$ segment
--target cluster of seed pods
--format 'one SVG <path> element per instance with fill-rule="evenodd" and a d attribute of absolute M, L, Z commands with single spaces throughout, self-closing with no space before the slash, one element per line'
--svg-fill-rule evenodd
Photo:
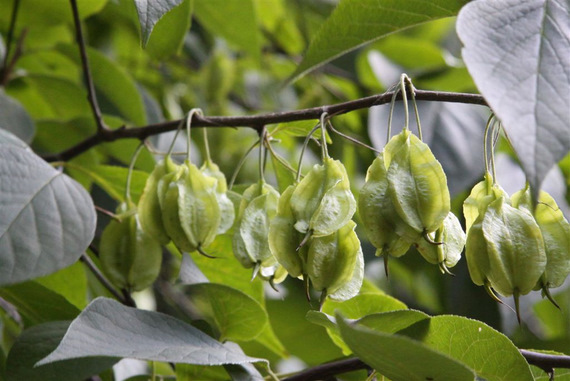
<path fill-rule="evenodd" d="M 496 183 L 490 173 L 486 173 L 484 179 L 474 187 L 464 204 L 467 230 L 466 257 L 471 278 L 475 284 L 484 286 L 491 297 L 501 303 L 495 292 L 501 295 L 514 297 L 517 316 L 520 322 L 519 296 L 527 294 L 533 290 L 540 290 L 556 305 L 548 289 L 560 286 L 570 273 L 570 225 L 552 197 L 543 190 L 540 194 L 535 207 L 528 186 L 509 197 L 507 193 Z"/>
<path fill-rule="evenodd" d="M 459 261 L 465 242 L 465 235 L 457 218 L 450 210 L 450 198 L 445 175 L 441 166 L 432 153 L 428 146 L 405 127 L 401 133 L 392 137 L 383 150 L 368 169 L 365 184 L 360 192 L 358 204 L 360 217 L 370 242 L 376 247 L 378 256 L 383 256 L 387 270 L 387 261 L 389 256 L 400 257 L 413 245 L 428 262 L 439 265 L 442 272 L 450 273 L 448 268 L 453 267 Z"/>

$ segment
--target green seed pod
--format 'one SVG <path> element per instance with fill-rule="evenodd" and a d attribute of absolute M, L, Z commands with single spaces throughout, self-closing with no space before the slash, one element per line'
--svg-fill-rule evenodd
<path fill-rule="evenodd" d="M 220 210 L 216 194 L 217 180 L 211 177 L 206 176 L 193 164 L 186 162 L 184 166 L 188 169 L 182 175 L 177 183 L 179 196 L 178 201 L 180 224 L 187 237 L 189 242 L 197 249 L 210 245 L 214 240 L 217 234 L 221 219 Z"/>
<path fill-rule="evenodd" d="M 354 230 L 356 225 L 353 221 L 349 221 L 348 223 L 336 232 L 327 236 L 315 237 L 310 241 L 306 264 L 306 273 L 310 280 L 314 288 L 318 291 L 323 291 L 326 295 L 334 293 L 352 279 L 360 247 L 360 242 Z"/>
<path fill-rule="evenodd" d="M 134 209 L 128 210 L 126 203 L 122 203 L 117 210 L 118 217 L 121 218 L 121 222 L 113 220 L 107 225 L 102 234 L 99 248 L 101 267 L 103 272 L 112 283 L 119 288 L 131 291 L 139 291 L 151 285 L 157 277 L 161 268 L 162 252 L 161 245 L 150 235 L 145 232 L 141 227 L 140 221 Z"/>
<path fill-rule="evenodd" d="M 403 238 L 398 232 L 408 235 L 407 233 L 416 235 L 415 231 L 411 231 L 399 216 L 394 208 L 390 197 L 388 193 L 388 183 L 386 175 L 384 153 L 376 158 L 368 169 L 365 183 L 359 194 L 358 204 L 359 214 L 362 220 L 362 225 L 370 241 L 377 249 L 376 255 L 382 255 L 387 254 L 397 257 L 404 255 L 408 250 L 411 244 L 410 240 Z"/>
<path fill-rule="evenodd" d="M 329 297 L 332 299 L 341 301 L 350 299 L 358 294 L 362 286 L 364 275 L 364 263 L 363 254 L 361 248 L 359 248 L 356 259 L 356 263 L 354 269 L 353 274 L 351 279 L 335 291 L 327 295 Z"/>
<path fill-rule="evenodd" d="M 407 129 L 404 129 L 400 135 L 406 139 L 404 144 L 392 154 L 392 159 L 388 165 L 387 175 L 391 198 L 395 208 L 402 219 L 412 228 L 416 231 L 423 234 L 435 231 L 443 222 L 450 210 L 450 198 L 445 175 L 440 163 L 436 159 L 427 145 L 420 140 Z"/>
<path fill-rule="evenodd" d="M 217 233 L 221 218 L 219 205 L 216 196 L 216 188 L 217 180 L 211 177 L 206 176 L 193 164 L 187 162 L 175 172 L 166 175 L 159 181 L 158 191 L 164 225 L 168 234 L 176 246 L 182 251 L 191 252 L 202 248 L 212 243 Z"/>
<path fill-rule="evenodd" d="M 247 198 L 242 199 L 243 209 L 240 213 L 236 226 L 232 240 L 233 252 L 236 257 L 245 268 L 250 268 L 257 265 L 264 266 L 272 266 L 276 262 L 271 253 L 268 240 L 270 220 L 276 215 L 279 195 L 269 184 L 263 184 L 255 184 L 250 187 L 260 194 L 249 201 L 247 201 L 252 192 L 246 190 Z"/>
<path fill-rule="evenodd" d="M 350 184 L 344 165 L 339 161 L 326 157 L 322 165 L 315 165 L 311 170 L 296 187 L 291 196 L 290 204 L 295 218 L 295 229 L 302 233 L 309 234 L 316 237 L 330 235 L 346 224 L 352 217 L 356 209 L 356 202 L 350 190 Z"/>
<path fill-rule="evenodd" d="M 466 236 L 457 217 L 451 211 L 444 220 L 443 225 L 433 233 L 433 241 L 440 242 L 444 244 L 435 245 L 424 240 L 419 240 L 416 247 L 419 252 L 429 263 L 438 264 L 443 273 L 449 273 L 448 268 L 454 267 L 460 259 L 466 240 Z"/>
<path fill-rule="evenodd" d="M 543 236 L 547 262 L 544 272 L 535 287 L 535 290 L 542 289 L 549 298 L 553 301 L 549 294 L 548 289 L 561 286 L 570 272 L 570 225 L 559 208 L 556 202 L 547 192 L 541 191 L 539 195 L 539 200 L 533 213 L 532 200 L 531 201 L 530 189 L 527 185 L 524 189 L 514 194 L 511 198 L 512 206 L 532 212 Z"/>
<path fill-rule="evenodd" d="M 296 222 L 291 209 L 290 203 L 291 197 L 295 189 L 295 185 L 290 185 L 281 195 L 278 202 L 277 213 L 270 223 L 268 241 L 271 252 L 282 267 L 293 277 L 300 277 L 304 272 L 307 256 L 308 244 L 298 248 L 303 239 L 303 234 L 296 230 L 294 226 Z"/>
<path fill-rule="evenodd" d="M 200 169 L 204 175 L 215 178 L 217 181 L 216 192 L 216 196 L 219 205 L 221 220 L 218 229 L 217 234 L 222 234 L 228 231 L 233 225 L 235 217 L 234 205 L 227 195 L 227 182 L 224 174 L 220 171 L 218 166 L 211 161 L 206 161 L 204 165 Z"/>
<path fill-rule="evenodd" d="M 469 195 L 464 202 L 463 207 L 463 211 L 466 223 L 466 231 L 467 233 L 478 216 L 479 216 L 483 198 L 488 195 L 494 195 L 493 200 L 503 196 L 507 200 L 509 195 L 497 184 L 493 184 L 493 179 L 490 173 L 486 172 L 484 179 L 473 187 Z M 491 201 L 491 199 L 487 199 L 483 206 L 488 205 Z"/>
<path fill-rule="evenodd" d="M 161 178 L 165 176 L 169 172 L 175 171 L 176 165 L 168 155 L 165 159 L 158 162 L 147 180 L 138 205 L 139 220 L 144 231 L 152 236 L 163 245 L 169 244 L 170 239 L 164 227 L 158 192 L 158 184 Z"/>
<path fill-rule="evenodd" d="M 490 203 L 483 219 L 483 233 L 489 248 L 489 252 L 493 254 L 490 258 L 491 270 L 488 277 L 493 288 L 504 296 L 508 296 L 514 293 L 524 295 L 531 291 L 544 271 L 546 263 L 546 256 L 541 232 L 531 213 L 511 207 L 502 197 Z"/>

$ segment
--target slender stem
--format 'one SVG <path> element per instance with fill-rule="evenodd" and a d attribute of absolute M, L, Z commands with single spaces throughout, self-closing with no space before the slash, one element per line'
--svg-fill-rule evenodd
<path fill-rule="evenodd" d="M 326 139 L 326 118 L 329 114 L 325 112 L 321 115 L 320 119 L 321 137 L 321 143 L 322 159 L 330 158 L 329 157 Z"/>
<path fill-rule="evenodd" d="M 243 116 L 216 116 L 204 117 L 199 115 L 194 118 L 193 127 L 249 127 L 258 131 L 265 125 L 303 120 L 318 119 L 325 111 L 332 115 L 341 115 L 353 111 L 389 103 L 394 96 L 394 100 L 401 99 L 401 94 L 395 94 L 396 90 L 381 94 L 340 103 L 298 110 L 255 115 Z M 102 143 L 131 138 L 142 140 L 150 136 L 174 130 L 179 126 L 180 120 L 171 121 L 138 127 L 115 129 L 104 133 L 96 133 L 73 146 L 61 152 L 42 156 L 46 161 L 69 160 Z M 480 94 L 440 92 L 436 91 L 416 90 L 416 99 L 425 101 L 446 102 L 486 105 L 485 99 Z"/>
<path fill-rule="evenodd" d="M 176 132 L 173 138 L 166 154 L 166 156 L 168 156 L 172 155 L 172 152 L 175 145 L 176 140 L 181 130 L 184 125 L 185 120 L 183 118 L 178 124 L 176 130 Z"/>
<path fill-rule="evenodd" d="M 190 161 L 191 147 L 191 126 L 193 122 L 193 119 L 194 115 L 199 114 L 197 115 L 202 115 L 202 113 L 201 109 L 197 108 L 192 108 L 188 113 L 186 119 L 186 123 L 187 145 L 187 160 Z"/>
<path fill-rule="evenodd" d="M 363 146 L 364 147 L 378 154 L 382 152 L 378 150 L 354 138 L 339 131 L 335 129 L 333 125 L 329 121 L 328 125 L 331 130 L 332 131 L 336 134 L 349 141 L 357 145 Z"/>
<path fill-rule="evenodd" d="M 18 12 L 19 10 L 20 0 L 14 0 L 13 5 L 8 33 L 7 32 L 6 49 L 5 54 L 1 70 L 2 77 L 0 82 L 3 86 L 6 82 L 10 72 L 9 67 L 9 59 L 11 47 L 13 41 Z"/>
<path fill-rule="evenodd" d="M 497 177 L 496 172 L 495 159 L 495 155 L 496 137 L 501 127 L 500 123 L 495 117 L 495 120 L 492 127 L 491 140 L 491 156 L 490 158 L 491 162 L 492 174 L 495 182 Z"/>
<path fill-rule="evenodd" d="M 390 105 L 390 109 L 388 119 L 388 123 L 387 134 L 386 143 L 389 142 L 391 135 L 392 130 L 392 126 L 393 114 L 395 106 L 395 102 L 399 92 L 399 88 L 397 87 L 393 90 L 393 94 L 391 98 Z"/>
<path fill-rule="evenodd" d="M 210 153 L 209 142 L 207 133 L 207 129 L 203 129 L 203 140 L 205 153 L 206 159 L 205 161 L 209 163 L 211 162 L 211 157 Z"/>
<path fill-rule="evenodd" d="M 417 104 L 415 97 L 415 89 L 410 79 L 408 77 L 408 84 L 410 88 L 410 92 L 415 114 L 418 131 L 418 135 L 419 139 L 423 141 L 422 135 L 422 131 L 420 119 L 419 112 Z"/>
<path fill-rule="evenodd" d="M 111 131 L 104 121 L 102 115 L 96 96 L 95 88 L 90 69 L 83 32 L 77 4 L 77 0 L 70 0 L 76 32 L 76 38 L 79 48 L 83 72 L 88 94 L 88 98 L 96 124 L 98 133 L 103 137 L 107 137 L 107 132 Z"/>
<path fill-rule="evenodd" d="M 132 203 L 130 192 L 132 173 L 134 170 L 134 166 L 139 155 L 145 145 L 144 142 L 141 142 L 134 152 L 129 166 L 127 178 L 126 182 L 125 195 L 125 200 L 128 206 Z"/>
<path fill-rule="evenodd" d="M 492 123 L 494 119 L 494 114 L 492 114 L 489 118 L 486 125 L 484 132 L 484 149 L 485 173 L 489 173 L 489 166 L 488 159 L 489 161 L 488 154 L 488 135 L 491 128 Z"/>
<path fill-rule="evenodd" d="M 248 148 L 248 149 L 241 158 L 236 167 L 236 168 L 233 173 L 229 183 L 228 185 L 228 189 L 232 189 L 238 174 L 245 161 L 247 157 L 253 150 L 257 145 L 261 143 L 261 142 L 262 141 L 258 140 Z"/>
<path fill-rule="evenodd" d="M 409 114 L 407 97 L 406 88 L 406 80 L 409 79 L 406 74 L 402 74 L 401 76 L 400 85 L 402 96 L 402 100 L 404 108 L 405 122 L 405 128 L 408 129 L 409 127 Z"/>
<path fill-rule="evenodd" d="M 264 172 L 265 168 L 264 145 L 263 143 L 266 139 L 266 128 L 264 127 L 261 132 L 260 136 L 259 153 L 259 179 L 262 184 L 265 183 L 265 179 Z"/>
<path fill-rule="evenodd" d="M 313 127 L 313 128 L 306 137 L 303 144 L 300 155 L 299 161 L 296 178 L 295 181 L 297 184 L 299 181 L 301 176 L 302 162 L 304 155 L 306 149 L 308 145 L 308 143 L 310 139 L 316 130 L 320 127 L 320 123 Z"/>
<path fill-rule="evenodd" d="M 131 305 L 127 299 L 118 291 L 102 273 L 88 255 L 84 253 L 81 255 L 80 259 L 87 267 L 105 288 L 118 300 L 125 305 Z M 90 249 L 94 252 L 96 252 L 96 249 L 90 245 Z"/>
<path fill-rule="evenodd" d="M 291 172 L 296 175 L 297 171 L 282 157 L 274 150 L 269 140 L 267 138 L 266 141 L 266 147 L 272 156 L 282 165 Z"/>

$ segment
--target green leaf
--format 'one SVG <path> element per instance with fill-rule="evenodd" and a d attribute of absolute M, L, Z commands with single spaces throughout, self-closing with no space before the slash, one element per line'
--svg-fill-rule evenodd
<path fill-rule="evenodd" d="M 254 339 L 259 335 L 268 323 L 268 319 L 267 314 L 261 305 L 254 299 L 240 291 L 225 285 L 212 283 L 201 283 L 186 286 L 187 294 L 192 301 L 205 316 L 214 322 L 215 327 L 220 331 L 220 341 L 231 340 L 241 340 L 246 341 Z"/>
<path fill-rule="evenodd" d="M 107 165 L 98 165 L 90 167 L 82 166 L 68 163 L 67 167 L 85 174 L 95 183 L 111 196 L 114 200 L 121 202 L 125 199 L 126 184 L 129 168 Z M 143 191 L 146 180 L 149 175 L 144 171 L 133 170 L 131 179 L 130 194 L 133 201 L 137 204 Z"/>
<path fill-rule="evenodd" d="M 360 359 L 383 375 L 394 381 L 423 381 L 428 380 L 471 381 L 475 380 L 475 374 L 463 364 L 444 354 L 437 351 L 422 343 L 403 336 L 383 333 L 355 324 L 351 324 L 344 320 L 341 316 L 337 315 L 337 321 L 343 340 Z"/>
<path fill-rule="evenodd" d="M 462 0 L 441 0 L 431 1 L 401 0 L 391 0 L 380 2 L 373 0 L 343 0 L 321 27 L 311 42 L 303 60 L 291 77 L 295 79 L 325 63 L 365 44 L 400 30 L 416 25 L 441 18 L 454 16 L 466 1 Z"/>
<path fill-rule="evenodd" d="M 260 43 L 258 34 L 257 19 L 255 8 L 252 0 L 195 0 L 194 7 L 195 14 L 202 26 L 215 35 L 219 35 L 231 43 L 235 44 L 245 51 L 251 54 L 256 60 L 260 60 Z"/>
<path fill-rule="evenodd" d="M 74 381 L 84 380 L 113 366 L 119 360 L 115 358 L 94 358 L 69 360 L 53 363 L 38 367 L 33 367 L 37 362 L 55 349 L 63 337 L 69 326 L 69 321 L 56 321 L 35 326 L 23 332 L 12 347 L 8 355 L 6 365 L 6 381 L 13 381 L 23 380 L 30 381 L 57 381 L 61 380 Z"/>
<path fill-rule="evenodd" d="M 406 310 L 407 306 L 400 301 L 388 295 L 375 293 L 366 293 L 357 295 L 351 299 L 341 302 L 334 301 L 328 298 L 323 305 L 322 312 L 327 316 L 319 316 L 315 314 L 308 314 L 306 318 L 316 324 L 323 325 L 326 329 L 332 341 L 343 350 L 344 355 L 348 355 L 352 352 L 342 340 L 336 326 L 331 326 L 333 315 L 339 312 L 348 319 L 358 319 L 371 314 L 397 310 Z"/>
<path fill-rule="evenodd" d="M 367 293 L 365 294 L 360 294 L 348 300 L 341 302 L 334 301 L 329 299 L 323 304 L 322 311 L 330 315 L 334 315 L 337 310 L 341 312 L 346 317 L 352 319 L 358 319 L 372 313 L 377 313 L 396 310 L 407 309 L 407 306 L 402 302 L 386 294 Z"/>
<path fill-rule="evenodd" d="M 193 0 L 185 0 L 179 5 L 166 14 L 156 25 L 146 47 L 150 55 L 157 59 L 164 58 L 178 53 L 190 28 L 191 22 L 191 16 L 193 4 Z"/>
<path fill-rule="evenodd" d="M 0 128 L 7 130 L 22 140 L 27 143 L 31 142 L 35 132 L 35 126 L 34 122 L 24 107 L 18 101 L 5 94 L 4 89 L 0 89 Z"/>
<path fill-rule="evenodd" d="M 68 1 L 62 0 L 45 1 L 43 0 L 22 0 L 19 5 L 18 20 L 16 26 L 18 31 L 24 28 L 35 28 L 39 29 L 62 23 L 72 23 L 73 21 L 70 5 Z M 78 0 L 77 2 L 80 18 L 83 19 L 101 10 L 108 0 Z M 2 31 L 7 26 L 10 20 L 11 12 L 14 2 L 10 0 L 0 0 L 0 9 L 4 10 L 0 14 L 0 24 Z"/>
<path fill-rule="evenodd" d="M 157 22 L 166 14 L 181 4 L 185 0 L 157 0 L 153 1 L 147 0 L 134 0 L 140 25 L 141 33 L 141 40 L 143 47 L 146 45 Z"/>
<path fill-rule="evenodd" d="M 57 320 L 72 320 L 80 313 L 79 309 L 70 303 L 62 296 L 38 283 L 32 281 L 6 287 L 0 289 L 0 297 L 1 297 L 16 307 L 23 320 L 26 327 Z"/>
<path fill-rule="evenodd" d="M 68 267 L 50 275 L 36 279 L 35 282 L 36 282 L 66 298 L 69 302 L 78 308 L 83 309 L 87 304 L 87 277 L 85 271 L 84 264 L 80 262 L 77 262 L 69 267 Z"/>
<path fill-rule="evenodd" d="M 136 86 L 135 83 L 125 68 L 119 65 L 99 51 L 89 47 L 87 51 L 91 72 L 96 89 L 102 112 L 118 116 L 137 125 L 141 126 L 146 124 L 146 116 L 143 99 Z M 80 61 L 78 50 L 76 46 L 72 45 L 61 45 L 58 50 L 72 59 L 77 63 L 81 62 Z"/>
<path fill-rule="evenodd" d="M 531 187 L 534 196 L 538 195 L 539 188 L 549 169 L 570 151 L 570 97 L 567 80 L 570 75 L 570 3 L 565 0 L 509 0 L 499 3 L 492 0 L 484 0 L 470 3 L 460 12 L 457 22 L 458 34 L 464 45 L 462 56 L 478 88 L 502 123 L 518 156 Z"/>
<path fill-rule="evenodd" d="M 141 310 L 124 306 L 113 300 L 101 297 L 94 300 L 72 323 L 58 347 L 50 354 L 36 364 L 42 365 L 62 360 L 93 356 L 125 357 L 153 361 L 206 365 L 238 364 L 262 361 L 264 360 L 246 356 L 213 339 L 197 329 L 173 317 L 157 312 Z"/>
<path fill-rule="evenodd" d="M 49 274 L 74 263 L 86 249 L 94 236 L 96 217 L 92 200 L 84 188 L 67 176 L 57 171 L 44 161 L 30 151 L 11 144 L 0 143 L 0 219 L 0 285 L 6 285 Z"/>
<path fill-rule="evenodd" d="M 416 323 L 430 318 L 430 316 L 420 311 L 414 310 L 400 310 L 396 311 L 392 311 L 367 315 L 358 321 L 358 324 L 385 333 L 396 333 Z"/>
<path fill-rule="evenodd" d="M 409 336 L 422 342 L 426 345 L 457 360 L 473 369 L 479 376 L 489 381 L 500 380 L 512 380 L 529 381 L 533 380 L 529 365 L 512 342 L 504 335 L 481 322 L 458 316 L 442 316 L 433 317 L 429 320 L 423 320 L 398 333 Z"/>

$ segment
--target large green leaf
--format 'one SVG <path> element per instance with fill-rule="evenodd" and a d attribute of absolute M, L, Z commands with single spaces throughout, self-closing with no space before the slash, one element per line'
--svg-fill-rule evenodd
<path fill-rule="evenodd" d="M 0 89 L 0 128 L 9 131 L 24 141 L 30 144 L 35 132 L 35 126 L 34 122 L 26 110 L 18 101 L 5 94 L 4 89 Z"/>
<path fill-rule="evenodd" d="M 93 79 L 102 111 L 106 113 L 118 116 L 139 126 L 146 124 L 146 116 L 143 99 L 137 88 L 135 83 L 125 68 L 120 66 L 98 50 L 89 48 L 87 51 L 88 58 Z M 62 45 L 58 49 L 76 62 L 79 62 L 79 53 L 77 47 L 73 45 Z"/>
<path fill-rule="evenodd" d="M 206 317 L 213 321 L 220 333 L 220 340 L 251 340 L 260 335 L 262 331 L 268 323 L 267 314 L 261 305 L 251 297 L 236 289 L 221 284 L 209 283 L 199 283 L 187 286 L 187 293 L 191 300 Z"/>
<path fill-rule="evenodd" d="M 72 320 L 80 313 L 79 309 L 70 303 L 62 296 L 36 282 L 32 281 L 6 287 L 0 288 L 0 297 L 4 299 L 16 307 L 26 327 L 57 320 Z"/>
<path fill-rule="evenodd" d="M 147 43 L 155 25 L 163 16 L 176 7 L 181 4 L 184 0 L 134 0 L 141 29 L 141 42 L 144 47 Z"/>
<path fill-rule="evenodd" d="M 25 380 L 30 381 L 57 381 L 61 380 L 74 381 L 84 380 L 114 365 L 119 360 L 115 358 L 90 358 L 74 359 L 53 363 L 38 367 L 33 367 L 37 362 L 55 349 L 63 337 L 69 326 L 70 321 L 56 321 L 35 326 L 23 332 L 12 347 L 8 355 L 6 365 L 6 381 L 13 381 Z"/>
<path fill-rule="evenodd" d="M 146 47 L 147 51 L 155 58 L 160 59 L 178 53 L 190 28 L 191 22 L 191 16 L 193 5 L 193 0 L 184 0 L 181 4 L 164 15 L 156 25 Z"/>
<path fill-rule="evenodd" d="M 374 0 L 343 0 L 321 27 L 311 42 L 303 60 L 291 77 L 296 78 L 325 63 L 365 44 L 402 29 L 440 18 L 454 16 L 466 1 L 462 0 L 439 0 L 429 1 L 407 0 L 389 0 L 381 2 Z"/>
<path fill-rule="evenodd" d="M 260 56 L 260 43 L 258 33 L 256 11 L 252 0 L 195 0 L 194 9 L 196 16 L 205 28 L 215 35 L 219 35 L 228 41 L 235 44 L 258 59 Z"/>
<path fill-rule="evenodd" d="M 113 300 L 101 297 L 94 300 L 72 323 L 58 347 L 36 365 L 41 365 L 68 359 L 95 356 L 124 357 L 144 360 L 205 365 L 239 364 L 264 361 L 260 359 L 249 357 L 217 341 L 195 328 L 173 317 L 157 312 L 141 310 L 124 306 Z"/>
<path fill-rule="evenodd" d="M 536 197 L 541 183 L 550 168 L 570 151 L 570 93 L 567 88 L 570 75 L 570 3 L 566 0 L 508 0 L 499 2 L 492 0 L 480 0 L 469 4 L 460 12 L 457 22 L 458 33 L 464 45 L 462 56 L 478 88 L 496 114 L 500 118 L 518 156 Z"/>
<path fill-rule="evenodd" d="M 86 249 L 94 235 L 96 217 L 92 200 L 84 188 L 67 176 L 57 171 L 29 150 L 0 141 L 0 285 L 6 285 L 49 274 L 74 263 Z"/>
<path fill-rule="evenodd" d="M 394 381 L 423 381 L 427 380 L 454 381 L 471 381 L 475 380 L 475 375 L 468 367 L 452 358 L 427 346 L 422 343 L 403 336 L 379 332 L 359 325 L 346 322 L 341 316 L 337 315 L 337 321 L 343 340 L 360 359 L 383 375 Z"/>
<path fill-rule="evenodd" d="M 504 335 L 481 322 L 458 316 L 447 316 L 443 315 L 434 317 L 428 320 L 423 320 L 399 332 L 421 341 L 427 346 L 447 355 L 468 366 L 476 372 L 478 376 L 490 381 L 511 380 L 529 381 L 533 380 L 529 365 L 514 344 Z"/>
<path fill-rule="evenodd" d="M 36 282 L 66 298 L 69 302 L 78 308 L 83 309 L 87 304 L 87 298 L 88 294 L 87 289 L 87 276 L 85 270 L 85 265 L 81 262 L 76 262 L 75 264 L 50 275 L 35 279 Z"/>

